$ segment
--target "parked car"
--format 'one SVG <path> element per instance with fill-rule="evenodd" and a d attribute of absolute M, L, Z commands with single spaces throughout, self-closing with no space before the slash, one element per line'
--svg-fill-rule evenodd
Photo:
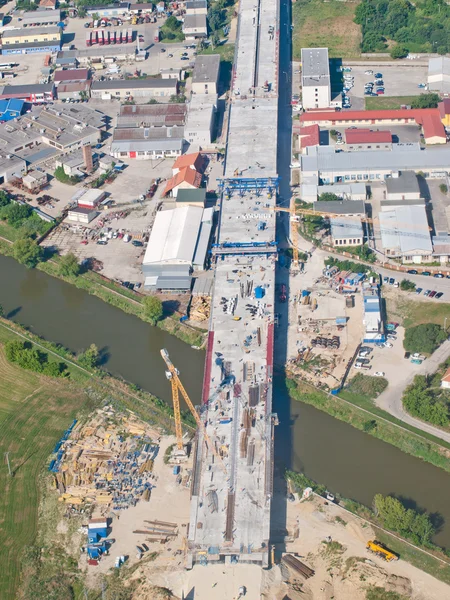
<path fill-rule="evenodd" d="M 444 278 L 444 275 L 441 273 L 435 273 L 434 276 L 436 278 Z"/>
<path fill-rule="evenodd" d="M 384 278 L 383 276 L 383 283 L 388 284 L 389 282 L 389 277 L 385 276 Z"/>
<path fill-rule="evenodd" d="M 436 295 L 437 292 L 434 290 L 430 292 L 429 297 L 432 298 Z"/>
<path fill-rule="evenodd" d="M 362 359 L 358 359 L 356 364 L 360 363 L 360 364 L 364 365 L 366 364 L 370 364 L 370 360 L 369 359 L 361 358 Z"/>
<path fill-rule="evenodd" d="M 414 269 L 411 269 L 407 271 L 408 274 L 417 275 L 418 273 L 418 271 Z"/>
<path fill-rule="evenodd" d="M 378 371 L 373 374 L 373 375 L 377 377 L 385 377 L 385 372 Z"/>
<path fill-rule="evenodd" d="M 380 73 L 375 73 L 374 77 L 376 78 L 374 79 L 380 79 L 384 76 Z"/>
<path fill-rule="evenodd" d="M 387 342 L 384 342 L 384 347 L 387 348 L 392 348 L 393 346 L 393 344 L 389 342 L 385 341 Z"/>
<path fill-rule="evenodd" d="M 432 290 L 427 289 L 429 290 L 427 290 L 424 292 L 424 296 L 426 296 L 426 297 L 430 295 L 431 291 Z"/>
<path fill-rule="evenodd" d="M 389 283 L 390 285 L 394 285 L 395 283 L 395 279 L 393 278 L 389 278 Z"/>
<path fill-rule="evenodd" d="M 377 90 L 376 95 L 384 95 L 385 91 L 384 93 L 384 90 Z"/>
<path fill-rule="evenodd" d="M 421 287 L 418 288 L 417 287 L 415 291 L 417 295 L 420 295 L 423 290 L 423 288 L 419 288 Z"/>
<path fill-rule="evenodd" d="M 97 243 L 97 245 L 107 245 L 107 241 L 103 240 L 99 240 L 95 243 Z"/>
<path fill-rule="evenodd" d="M 371 75 L 373 74 L 373 70 L 367 70 L 363 73 L 367 75 Z"/>
<path fill-rule="evenodd" d="M 443 295 L 443 292 L 438 292 L 435 297 L 436 299 L 440 299 Z"/>
<path fill-rule="evenodd" d="M 431 276 L 431 273 L 428 271 L 423 271 L 421 274 L 424 276 Z"/>
<path fill-rule="evenodd" d="M 132 243 L 133 246 L 138 247 L 142 247 L 143 245 L 143 243 L 142 242 L 137 240 L 133 240 Z"/>
<path fill-rule="evenodd" d="M 412 358 L 423 360 L 425 359 L 425 357 L 419 353 L 414 353 L 410 356 L 412 356 Z"/>

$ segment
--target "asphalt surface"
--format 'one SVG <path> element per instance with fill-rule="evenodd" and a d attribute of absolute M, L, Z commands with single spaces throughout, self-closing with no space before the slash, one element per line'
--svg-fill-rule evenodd
<path fill-rule="evenodd" d="M 432 356 L 424 361 L 414 372 L 404 379 L 389 383 L 389 387 L 376 400 L 377 406 L 404 422 L 429 433 L 450 443 L 450 433 L 444 431 L 439 428 L 411 416 L 403 409 L 402 400 L 403 393 L 406 388 L 412 381 L 416 375 L 427 375 L 435 372 L 441 363 L 445 361 L 450 354 L 450 340 L 447 340 L 434 352 Z"/>

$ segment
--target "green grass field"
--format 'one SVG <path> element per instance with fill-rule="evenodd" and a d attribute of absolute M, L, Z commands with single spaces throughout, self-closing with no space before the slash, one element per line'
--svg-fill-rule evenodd
<path fill-rule="evenodd" d="M 292 7 L 292 19 L 294 27 L 293 34 L 293 59 L 300 59 L 302 47 L 328 47 L 330 58 L 360 58 L 360 49 L 361 35 L 360 26 L 353 22 L 355 10 L 360 0 L 353 2 L 344 2 L 337 0 L 331 0 L 327 2 L 320 0 L 298 0 Z"/>
<path fill-rule="evenodd" d="M 377 97 L 365 97 L 365 106 L 366 110 L 391 110 L 400 109 L 402 105 L 411 105 L 412 101 L 418 97 L 416 96 L 381 96 Z"/>
<path fill-rule="evenodd" d="M 447 327 L 450 328 L 450 303 L 443 303 L 439 301 L 432 302 L 416 301 L 409 295 L 404 294 L 398 295 L 394 298 L 386 297 L 386 307 L 388 319 L 401 322 L 406 328 L 424 323 L 435 323 L 444 326 L 444 321 L 447 316 Z M 430 289 L 432 289 L 433 279 L 430 277 Z"/>
<path fill-rule="evenodd" d="M 39 501 L 38 478 L 55 444 L 76 414 L 83 406 L 86 398 L 82 391 L 66 380 L 60 381 L 43 377 L 15 366 L 7 362 L 1 344 L 0 347 L 0 454 L 3 462 L 0 471 L 0 550 L 1 562 L 5 567 L 1 569 L 0 580 L 0 599 L 11 600 L 15 597 L 19 581 L 21 556 L 25 546 L 33 543 L 36 534 Z M 0 344 L 14 335 L 0 327 Z M 8 451 L 13 477 L 9 477 L 4 455 Z"/>

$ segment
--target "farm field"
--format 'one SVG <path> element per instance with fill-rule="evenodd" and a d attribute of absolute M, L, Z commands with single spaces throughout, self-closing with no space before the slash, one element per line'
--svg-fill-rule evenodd
<path fill-rule="evenodd" d="M 3 566 L 0 576 L 0 599 L 5 600 L 13 600 L 16 594 L 20 573 L 21 556 L 25 546 L 33 543 L 36 533 L 39 502 L 39 492 L 38 479 L 55 444 L 76 414 L 83 407 L 86 398 L 81 388 L 64 380 L 57 380 L 44 377 L 11 364 L 6 360 L 2 344 L 13 336 L 0 326 L 0 452 L 2 459 L 0 475 L 0 559 Z M 4 455 L 8 451 L 13 475 L 9 477 Z"/>
<path fill-rule="evenodd" d="M 331 0 L 327 2 L 320 0 L 298 0 L 292 5 L 293 37 L 293 59 L 301 59 L 301 47 L 328 47 L 330 58 L 343 58 L 348 59 L 360 57 L 361 52 L 360 48 L 361 34 L 360 26 L 353 22 L 355 10 L 360 0 L 352 2 L 343 2 L 339 0 Z"/>

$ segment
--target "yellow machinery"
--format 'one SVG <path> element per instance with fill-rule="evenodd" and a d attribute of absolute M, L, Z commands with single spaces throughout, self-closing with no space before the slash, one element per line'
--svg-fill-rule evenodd
<path fill-rule="evenodd" d="M 166 349 L 161 349 L 160 353 L 167 366 L 166 377 L 171 381 L 173 403 L 175 426 L 177 442 L 177 448 L 180 453 L 184 452 L 182 434 L 181 418 L 179 398 L 179 392 L 182 395 L 199 428 L 201 429 L 206 442 L 221 466 L 227 476 L 227 470 L 219 453 L 217 452 L 213 443 L 207 434 L 206 429 L 179 378 L 179 372 L 173 364 Z"/>
<path fill-rule="evenodd" d="M 398 555 L 389 550 L 381 543 L 377 541 L 373 541 L 369 540 L 367 544 L 367 550 L 379 556 L 385 560 L 389 562 L 399 559 Z"/>

